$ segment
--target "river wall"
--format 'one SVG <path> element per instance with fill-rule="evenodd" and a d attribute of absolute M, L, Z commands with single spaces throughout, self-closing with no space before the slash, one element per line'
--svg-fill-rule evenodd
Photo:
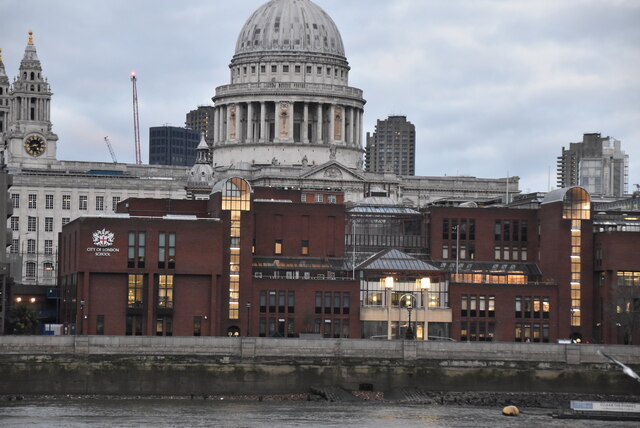
<path fill-rule="evenodd" d="M 621 368 L 597 353 L 599 349 L 638 370 L 640 366 L 640 347 L 571 344 L 431 342 L 399 340 L 263 338 L 79 336 L 0 336 L 0 394 L 99 394 L 122 395 L 257 394 L 285 394 L 307 392 L 312 388 L 337 387 L 352 390 L 394 391 L 398 389 L 415 388 L 425 391 L 464 391 L 531 392 L 640 395 L 640 383 L 622 373 Z"/>

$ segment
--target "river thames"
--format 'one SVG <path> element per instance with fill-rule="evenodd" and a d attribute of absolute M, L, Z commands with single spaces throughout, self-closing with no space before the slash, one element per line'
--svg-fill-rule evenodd
<path fill-rule="evenodd" d="M 53 400 L 10 401 L 0 403 L 0 427 L 221 427 L 225 428 L 334 427 L 510 427 L 636 427 L 638 423 L 567 420 L 559 420 L 551 418 L 549 409 L 523 409 L 519 417 L 501 416 L 501 408 L 424 405 L 383 402 L 333 403 L 328 402 L 282 401 L 266 402 L 217 400 L 159 399 L 77 399 L 66 401 L 57 399 Z"/>

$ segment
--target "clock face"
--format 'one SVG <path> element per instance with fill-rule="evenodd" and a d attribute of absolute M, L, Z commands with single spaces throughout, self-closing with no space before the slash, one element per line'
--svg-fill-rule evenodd
<path fill-rule="evenodd" d="M 46 143 L 44 139 L 38 135 L 34 135 L 27 138 L 24 145 L 26 150 L 28 154 L 35 157 L 39 156 L 44 152 L 46 147 Z"/>

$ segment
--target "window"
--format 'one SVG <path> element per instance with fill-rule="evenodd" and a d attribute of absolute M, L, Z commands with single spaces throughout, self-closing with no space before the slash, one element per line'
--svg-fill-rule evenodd
<path fill-rule="evenodd" d="M 495 317 L 495 296 L 489 296 L 488 299 L 488 316 L 491 317 Z"/>
<path fill-rule="evenodd" d="M 306 202 L 307 198 L 307 194 L 303 192 L 301 195 L 301 202 Z"/>
<path fill-rule="evenodd" d="M 272 65 L 271 68 L 271 72 L 276 73 L 277 71 L 277 65 Z"/>
<path fill-rule="evenodd" d="M 96 334 L 99 335 L 104 335 L 105 317 L 104 315 L 97 315 L 96 318 Z"/>
<path fill-rule="evenodd" d="M 518 318 L 522 317 L 522 298 L 521 296 L 517 296 L 515 299 L 515 317 Z"/>
<path fill-rule="evenodd" d="M 37 195 L 35 194 L 29 194 L 28 197 L 28 208 L 32 209 L 36 209 L 37 207 Z"/>
<path fill-rule="evenodd" d="M 322 293 L 320 292 L 316 292 L 315 295 L 315 313 L 318 314 L 322 313 Z"/>
<path fill-rule="evenodd" d="M 44 278 L 45 278 L 49 279 L 54 278 L 54 267 L 53 263 L 49 262 L 45 262 L 44 264 L 43 262 L 43 268 Z"/>
<path fill-rule="evenodd" d="M 104 209 L 104 196 L 96 196 L 96 210 L 99 211 L 103 211 Z"/>
<path fill-rule="evenodd" d="M 53 209 L 54 207 L 54 195 L 48 194 L 45 197 L 45 208 L 48 209 Z"/>
<path fill-rule="evenodd" d="M 343 310 L 343 314 L 347 315 L 348 314 L 350 313 L 350 293 L 348 292 L 344 292 L 343 295 L 343 304 L 342 308 Z"/>
<path fill-rule="evenodd" d="M 327 196 L 328 200 L 328 203 L 333 204 L 337 203 L 337 199 L 336 195 L 329 195 Z"/>
<path fill-rule="evenodd" d="M 501 239 L 502 234 L 501 229 L 501 224 L 500 220 L 496 220 L 495 223 L 494 233 L 494 237 L 495 241 L 500 241 Z"/>
<path fill-rule="evenodd" d="M 279 255 L 283 254 L 282 253 L 282 247 L 283 241 L 281 240 L 277 240 L 275 241 L 274 250 L 274 254 Z"/>
<path fill-rule="evenodd" d="M 128 308 L 142 308 L 143 302 L 143 275 L 137 274 L 129 274 L 128 277 Z"/>
<path fill-rule="evenodd" d="M 291 314 L 295 312 L 295 291 L 288 291 L 287 311 L 290 315 Z"/>
<path fill-rule="evenodd" d="M 88 208 L 88 196 L 84 195 L 80 195 L 79 198 L 78 202 L 79 204 L 78 209 L 81 210 L 87 210 Z"/>
<path fill-rule="evenodd" d="M 114 196 L 116 197 L 112 197 L 112 207 L 114 212 L 115 212 L 117 208 L 117 205 L 120 201 L 120 197 L 118 196 Z"/>
<path fill-rule="evenodd" d="M 36 250 L 36 240 L 34 239 L 28 239 L 27 242 L 27 253 L 30 254 L 35 254 Z"/>
<path fill-rule="evenodd" d="M 27 262 L 25 266 L 25 276 L 28 278 L 35 278 L 36 274 L 36 264 L 33 262 Z"/>
<path fill-rule="evenodd" d="M 309 241 L 307 240 L 302 240 L 301 243 L 301 254 L 304 255 L 309 255 Z"/>
<path fill-rule="evenodd" d="M 194 316 L 193 329 L 193 336 L 201 336 L 202 328 L 202 316 Z"/>
<path fill-rule="evenodd" d="M 312 72 L 312 67 L 310 66 L 306 66 L 306 73 L 309 74 Z"/>
<path fill-rule="evenodd" d="M 324 201 L 323 194 L 319 193 L 315 194 L 315 202 L 318 203 L 322 203 Z"/>
<path fill-rule="evenodd" d="M 44 243 L 44 254 L 48 255 L 52 255 L 53 253 L 53 240 L 45 240 Z"/>
<path fill-rule="evenodd" d="M 11 230 L 14 231 L 19 231 L 19 217 L 13 216 L 11 218 Z"/>
<path fill-rule="evenodd" d="M 71 195 L 63 195 L 62 198 L 62 209 L 65 210 L 70 210 L 71 208 Z"/>
<path fill-rule="evenodd" d="M 45 217 L 45 232 L 53 232 L 53 217 Z"/>
<path fill-rule="evenodd" d="M 70 218 L 67 218 L 63 217 L 61 222 L 62 226 L 63 226 L 69 223 L 70 222 Z"/>
<path fill-rule="evenodd" d="M 176 238 L 174 232 L 166 233 L 160 231 L 158 241 L 158 268 L 164 268 L 175 269 L 175 265 L 176 251 L 175 246 Z M 231 257 L 236 257 L 233 253 Z"/>
<path fill-rule="evenodd" d="M 173 295 L 174 275 L 159 275 L 158 300 L 158 308 L 173 308 Z"/>
<path fill-rule="evenodd" d="M 28 227 L 27 231 L 29 232 L 33 232 L 37 231 L 37 217 L 33 217 L 29 216 L 28 219 Z"/>
<path fill-rule="evenodd" d="M 11 197 L 13 208 L 20 208 L 20 195 L 18 194 L 11 194 Z"/>
<path fill-rule="evenodd" d="M 126 335 L 142 335 L 142 315 L 127 315 L 126 324 Z"/>
<path fill-rule="evenodd" d="M 11 254 L 17 254 L 19 253 L 19 249 L 20 243 L 19 239 L 12 239 L 12 241 L 10 251 Z"/>
<path fill-rule="evenodd" d="M 274 291 L 270 291 L 269 294 L 269 312 L 271 313 L 275 313 L 276 311 L 276 292 Z"/>
<path fill-rule="evenodd" d="M 289 65 L 284 65 L 282 66 L 283 70 L 284 73 L 288 73 L 289 71 Z"/>
<path fill-rule="evenodd" d="M 172 317 L 166 315 L 164 316 L 158 316 L 156 319 L 156 336 L 172 336 L 172 327 L 173 323 L 172 321 Z"/>
<path fill-rule="evenodd" d="M 266 299 L 267 301 L 266 295 L 266 291 L 260 291 L 259 303 L 260 305 L 259 309 L 260 313 L 266 313 Z"/>
<path fill-rule="evenodd" d="M 146 257 L 145 249 L 145 245 L 146 232 L 129 232 L 128 239 L 128 267 L 131 268 L 137 267 L 140 268 L 145 268 L 145 255 Z"/>
<path fill-rule="evenodd" d="M 324 313 L 326 314 L 330 314 L 331 312 L 331 306 L 332 302 L 331 297 L 331 293 L 329 292 L 325 293 L 324 294 Z"/>

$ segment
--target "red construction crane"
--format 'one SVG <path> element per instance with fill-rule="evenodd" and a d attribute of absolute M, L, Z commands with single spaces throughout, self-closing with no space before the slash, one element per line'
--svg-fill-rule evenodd
<path fill-rule="evenodd" d="M 136 72 L 131 72 L 131 78 L 133 90 L 133 108 L 134 130 L 135 150 L 136 160 L 136 164 L 142 164 L 141 155 L 140 141 L 139 118 L 138 109 L 137 86 L 137 81 Z"/>

